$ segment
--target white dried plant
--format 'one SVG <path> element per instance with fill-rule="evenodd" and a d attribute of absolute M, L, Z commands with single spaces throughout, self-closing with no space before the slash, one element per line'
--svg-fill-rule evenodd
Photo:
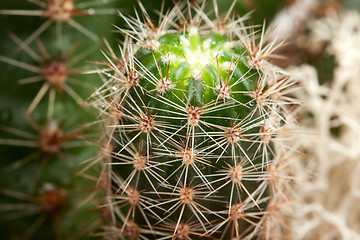
<path fill-rule="evenodd" d="M 293 74 L 303 82 L 303 88 L 298 93 L 298 98 L 305 103 L 299 114 L 300 125 L 299 130 L 300 134 L 296 141 L 303 155 L 296 161 L 292 161 L 293 173 L 298 182 L 294 190 L 299 200 L 295 205 L 293 211 L 286 212 L 292 220 L 289 226 L 290 233 L 289 239 L 304 239 L 309 240 L 316 239 L 327 240 L 334 239 L 353 240 L 360 239 L 360 226 L 359 222 L 360 212 L 360 109 L 360 67 L 360 15 L 355 12 L 347 12 L 311 21 L 309 25 L 311 30 L 309 39 L 311 46 L 322 46 L 326 43 L 326 54 L 334 57 L 333 79 L 320 83 L 318 77 L 318 73 L 315 67 L 308 65 L 303 65 L 292 69 Z"/>

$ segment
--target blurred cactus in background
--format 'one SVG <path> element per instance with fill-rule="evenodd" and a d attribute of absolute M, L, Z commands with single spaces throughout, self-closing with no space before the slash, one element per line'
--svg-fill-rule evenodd
<path fill-rule="evenodd" d="M 97 139 L 99 129 L 86 127 L 88 123 L 96 120 L 96 114 L 83 103 L 98 83 L 93 77 L 83 75 L 96 59 L 101 43 L 100 39 L 109 35 L 111 27 L 110 23 L 116 11 L 121 5 L 99 0 L 83 2 L 49 0 L 51 1 L 2 1 L 0 9 L 2 32 L 2 42 L 0 58 L 2 74 L 1 84 L 1 121 L 0 125 L 1 165 L 1 184 L 0 189 L 1 199 L 1 239 L 87 239 L 102 221 L 102 214 L 98 207 L 100 198 L 95 191 L 100 170 L 98 166 L 77 176 L 80 170 L 79 164 L 97 154 L 97 148 L 89 142 Z"/>

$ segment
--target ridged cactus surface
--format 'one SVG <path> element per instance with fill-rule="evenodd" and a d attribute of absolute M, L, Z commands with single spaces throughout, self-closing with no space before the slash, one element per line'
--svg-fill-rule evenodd
<path fill-rule="evenodd" d="M 104 122 L 108 141 L 103 151 L 109 156 L 108 173 L 112 181 L 113 196 L 110 203 L 103 206 L 112 209 L 117 223 L 111 230 L 107 229 L 103 234 L 115 237 L 119 232 L 127 239 L 203 239 L 207 238 L 234 239 L 270 238 L 265 219 L 273 217 L 267 209 L 269 198 L 276 207 L 281 200 L 281 186 L 276 186 L 277 171 L 285 154 L 273 147 L 273 142 L 289 114 L 286 105 L 293 102 L 286 95 L 288 89 L 293 83 L 292 79 L 284 72 L 267 62 L 278 45 L 273 42 L 267 43 L 265 32 L 257 33 L 253 26 L 245 26 L 246 17 L 233 16 L 230 8 L 222 19 L 215 4 L 216 21 L 212 21 L 204 11 L 203 6 L 178 4 L 171 10 L 161 14 L 158 25 L 152 22 L 144 8 L 134 17 L 121 16 L 129 25 L 128 29 L 117 28 L 126 35 L 118 53 L 109 47 L 103 51 L 105 57 L 98 72 L 105 83 L 93 94 L 93 103 L 99 110 Z"/>

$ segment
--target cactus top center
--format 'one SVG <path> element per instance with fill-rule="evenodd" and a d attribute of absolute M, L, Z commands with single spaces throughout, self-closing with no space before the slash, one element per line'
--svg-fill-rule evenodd
<path fill-rule="evenodd" d="M 246 115 L 250 108 L 246 105 L 251 99 L 249 95 L 243 92 L 249 92 L 253 89 L 256 78 L 257 72 L 249 66 L 246 57 L 246 52 L 242 45 L 236 42 L 229 41 L 226 36 L 215 32 L 211 32 L 206 35 L 200 34 L 198 28 L 190 28 L 187 32 L 179 33 L 167 33 L 159 37 L 158 42 L 158 47 L 155 49 L 150 49 L 143 45 L 136 51 L 134 60 L 135 70 L 138 74 L 137 78 L 132 77 L 132 73 L 128 70 L 125 75 L 129 80 L 135 79 L 140 81 L 129 81 L 128 85 L 124 86 L 124 91 L 129 89 L 135 85 L 140 86 L 149 93 L 154 94 L 158 94 L 170 101 L 167 107 L 159 103 L 156 107 L 157 95 L 150 99 L 141 99 L 133 94 L 132 97 L 138 102 L 143 101 L 145 105 L 158 108 L 173 108 L 172 102 L 181 106 L 186 105 L 187 121 L 188 126 L 192 127 L 196 127 L 201 123 L 200 116 L 207 114 L 206 107 L 210 106 L 206 104 L 216 103 L 219 106 L 227 102 L 235 104 L 240 103 L 232 109 L 220 111 L 220 107 L 215 109 L 218 115 L 230 117 L 236 117 L 241 112 L 242 117 Z"/>
<path fill-rule="evenodd" d="M 189 37 L 183 36 L 185 35 L 180 36 L 180 44 L 183 48 L 183 57 L 190 67 L 192 72 L 193 77 L 196 79 L 200 79 L 203 72 L 208 65 L 216 61 L 215 59 L 221 55 L 223 51 L 222 48 L 213 46 L 215 41 L 211 38 L 203 39 L 199 33 L 197 28 L 194 27 L 189 29 Z"/>

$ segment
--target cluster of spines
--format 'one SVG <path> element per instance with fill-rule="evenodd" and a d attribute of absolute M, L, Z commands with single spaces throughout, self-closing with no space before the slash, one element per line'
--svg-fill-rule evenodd
<path fill-rule="evenodd" d="M 215 236 L 224 239 L 270 239 L 272 234 L 270 221 L 276 221 L 276 208 L 288 200 L 282 196 L 286 184 L 280 184 L 282 167 L 287 160 L 287 149 L 272 146 L 277 134 L 290 116 L 286 106 L 296 102 L 287 96 L 288 90 L 294 83 L 293 79 L 266 61 L 280 45 L 273 42 L 267 43 L 263 32 L 258 40 L 254 27 L 244 27 L 245 18 L 235 18 L 229 10 L 222 20 L 219 15 L 217 4 L 214 0 L 216 20 L 212 21 L 204 11 L 204 5 L 194 5 L 187 7 L 180 3 L 164 14 L 160 13 L 159 24 L 154 24 L 140 3 L 141 13 L 132 18 L 121 15 L 131 29 L 127 30 L 117 28 L 126 36 L 118 57 L 110 47 L 103 51 L 105 68 L 96 70 L 104 80 L 104 84 L 93 95 L 93 104 L 98 107 L 106 127 L 108 136 L 107 159 L 112 171 L 108 172 L 112 182 L 112 201 L 106 206 L 112 208 L 117 218 L 113 231 L 104 231 L 110 237 L 126 236 L 130 239 L 186 239 L 203 238 Z M 191 72 L 191 77 L 179 75 L 178 79 L 169 79 L 170 65 L 179 60 L 169 51 L 161 52 L 160 60 L 155 57 L 161 46 L 161 37 L 170 33 L 183 34 L 182 44 L 198 40 L 212 32 L 226 36 L 228 41 L 223 45 L 230 49 L 241 46 L 243 52 L 222 65 L 227 77 L 223 80 L 220 74 L 219 59 L 222 52 L 217 52 L 199 69 L 191 65 L 186 52 L 182 52 L 182 60 Z M 248 70 L 234 84 L 256 78 L 252 90 L 233 91 L 229 80 L 240 62 L 245 59 Z M 185 84 L 201 85 L 207 90 L 217 92 L 216 98 L 200 106 L 194 89 L 184 90 L 178 86 L 190 78 L 194 80 Z M 218 70 L 218 86 L 209 86 L 200 81 L 210 64 Z M 218 116 L 217 112 L 238 107 L 249 110 L 245 117 Z M 147 66 L 138 54 L 143 50 L 149 52 L 151 66 Z M 240 102 L 236 97 L 239 93 L 245 96 L 246 102 Z M 202 57 L 200 51 L 194 59 Z"/>

